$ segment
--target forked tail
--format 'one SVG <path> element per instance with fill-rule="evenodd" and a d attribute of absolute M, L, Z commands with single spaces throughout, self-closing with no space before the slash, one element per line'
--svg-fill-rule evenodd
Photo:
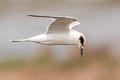
<path fill-rule="evenodd" d="M 30 42 L 30 40 L 26 39 L 21 39 L 17 40 L 10 40 L 10 42 Z"/>

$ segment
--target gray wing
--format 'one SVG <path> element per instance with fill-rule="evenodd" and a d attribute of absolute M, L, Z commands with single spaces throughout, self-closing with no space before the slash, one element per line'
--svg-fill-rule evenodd
<path fill-rule="evenodd" d="M 50 34 L 55 33 L 53 34 L 58 33 L 64 33 L 68 32 L 75 26 L 81 23 L 79 22 L 78 22 L 76 18 L 70 17 L 62 17 L 48 16 L 43 16 L 33 15 L 29 15 L 27 16 L 37 17 L 50 18 L 54 19 L 55 20 L 51 23 L 50 24 L 47 29 L 46 32 L 48 34 Z"/>

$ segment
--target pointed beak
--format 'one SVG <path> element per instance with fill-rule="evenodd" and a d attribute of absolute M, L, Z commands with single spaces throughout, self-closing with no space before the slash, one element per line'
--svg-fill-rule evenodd
<path fill-rule="evenodd" d="M 80 53 L 82 58 L 83 56 L 84 53 L 83 52 L 84 48 L 82 47 L 80 47 Z"/>
<path fill-rule="evenodd" d="M 80 53 L 82 59 L 84 53 L 84 51 L 83 53 L 84 49 L 84 46 L 83 45 L 79 43 Z"/>

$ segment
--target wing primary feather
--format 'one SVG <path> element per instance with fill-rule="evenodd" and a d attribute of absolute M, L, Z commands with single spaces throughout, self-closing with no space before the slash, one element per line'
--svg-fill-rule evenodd
<path fill-rule="evenodd" d="M 58 17 L 54 16 L 47 16 L 33 15 L 27 15 L 33 17 L 38 17 L 49 18 L 53 19 L 53 23 L 52 21 L 47 28 L 46 32 L 44 33 L 50 34 L 55 33 L 59 33 L 68 32 L 75 26 L 81 23 L 76 21 L 78 20 L 77 19 L 73 17 L 63 16 L 56 16 Z"/>
<path fill-rule="evenodd" d="M 57 17 L 49 16 L 45 16 L 33 15 L 26 15 L 28 16 L 35 17 L 39 17 L 50 18 L 66 18 L 64 17 Z"/>

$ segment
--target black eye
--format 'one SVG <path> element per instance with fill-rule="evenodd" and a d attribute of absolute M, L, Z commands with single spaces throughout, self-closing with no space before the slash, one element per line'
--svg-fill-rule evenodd
<path fill-rule="evenodd" d="M 84 39 L 82 35 L 79 39 L 82 45 L 83 47 L 84 45 Z"/>

